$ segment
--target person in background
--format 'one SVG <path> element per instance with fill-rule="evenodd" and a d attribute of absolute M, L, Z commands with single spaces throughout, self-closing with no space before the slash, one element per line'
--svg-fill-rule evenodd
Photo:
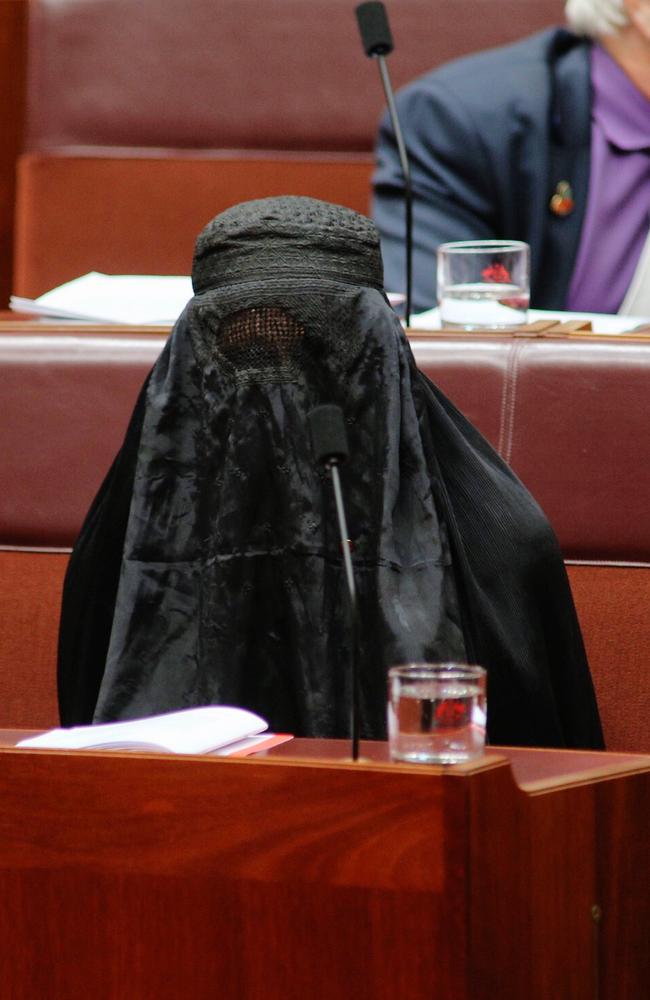
<path fill-rule="evenodd" d="M 140 395 L 122 448 L 89 513 L 71 558 L 64 588 L 59 651 L 59 705 L 64 725 L 132 718 L 202 704 L 234 704 L 263 714 L 273 731 L 320 737 L 346 737 L 350 715 L 350 637 L 342 563 L 331 496 L 312 451 L 307 418 L 313 407 L 325 403 L 341 406 L 351 454 L 342 472 L 357 581 L 362 736 L 383 739 L 386 726 L 386 672 L 391 664 L 425 660 L 478 662 L 488 669 L 488 731 L 491 742 L 539 746 L 602 747 L 602 736 L 594 693 L 559 545 L 541 509 L 493 449 L 418 369 L 401 325 L 385 298 L 378 232 L 371 220 L 343 207 L 289 195 L 236 205 L 212 220 L 197 239 L 192 273 L 194 292 Z"/>
<path fill-rule="evenodd" d="M 436 300 L 435 256 L 438 245 L 445 241 L 503 238 L 524 240 L 531 245 L 531 307 L 543 309 L 650 315 L 650 274 L 644 278 L 645 257 L 650 273 L 650 246 L 643 252 L 648 233 L 650 197 L 650 0 L 567 0 L 565 11 L 569 29 L 551 28 L 510 45 L 464 57 L 421 77 L 398 93 L 397 104 L 412 172 L 414 246 L 413 269 L 413 311 L 434 307 Z M 404 187 L 391 125 L 386 115 L 380 126 L 376 152 L 373 213 L 381 234 L 388 291 L 404 291 Z"/>

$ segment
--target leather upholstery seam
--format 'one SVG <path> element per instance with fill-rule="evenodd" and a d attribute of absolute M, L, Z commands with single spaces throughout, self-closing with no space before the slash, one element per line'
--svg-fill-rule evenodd
<path fill-rule="evenodd" d="M 521 342 L 514 342 L 510 347 L 507 369 L 503 380 L 499 436 L 498 451 L 506 462 L 510 463 L 512 455 L 518 382 L 518 376 L 520 357 L 522 346 Z"/>

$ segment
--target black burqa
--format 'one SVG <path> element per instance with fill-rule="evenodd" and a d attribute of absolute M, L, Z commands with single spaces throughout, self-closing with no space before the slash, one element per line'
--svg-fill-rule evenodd
<path fill-rule="evenodd" d="M 331 490 L 312 453 L 306 414 L 316 405 L 333 402 L 343 409 L 351 456 L 342 470 L 360 613 L 361 734 L 375 739 L 385 736 L 386 670 L 392 663 L 458 660 L 482 664 L 488 669 L 488 734 L 492 743 L 600 748 L 602 739 L 594 694 L 561 553 L 541 509 L 492 448 L 416 366 L 406 336 L 384 296 L 379 240 L 373 223 L 350 210 L 305 198 L 285 197 L 245 203 L 218 215 L 198 237 L 193 265 L 193 295 L 141 392 L 122 447 L 87 517 L 72 556 L 65 584 L 59 647 L 59 701 L 63 724 L 126 719 L 212 702 L 244 706 L 265 716 L 272 730 L 327 738 L 348 734 L 350 646 L 344 573 Z"/>

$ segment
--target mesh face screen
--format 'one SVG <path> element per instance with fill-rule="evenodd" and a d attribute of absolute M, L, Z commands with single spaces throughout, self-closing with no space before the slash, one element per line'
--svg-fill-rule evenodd
<path fill-rule="evenodd" d="M 300 370 L 300 354 L 304 333 L 303 327 L 287 311 L 275 306 L 262 306 L 241 310 L 225 318 L 220 325 L 217 346 L 218 353 L 238 383 L 258 381 L 294 381 Z"/>

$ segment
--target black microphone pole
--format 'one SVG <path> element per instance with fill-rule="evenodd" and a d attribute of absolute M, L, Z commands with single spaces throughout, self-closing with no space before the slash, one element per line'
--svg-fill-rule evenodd
<path fill-rule="evenodd" d="M 393 50 L 393 41 L 384 4 L 372 0 L 356 6 L 356 14 L 363 47 L 367 56 L 377 59 L 390 117 L 395 135 L 400 163 L 404 179 L 405 217 L 406 289 L 405 321 L 407 328 L 410 324 L 412 289 L 412 189 L 409 164 L 399 120 L 385 56 Z"/>
<path fill-rule="evenodd" d="M 342 411 L 337 405 L 322 405 L 311 410 L 308 415 L 313 449 L 317 461 L 323 465 L 330 475 L 333 489 L 349 600 L 352 641 L 351 697 L 351 723 L 352 759 L 356 761 L 359 756 L 359 697 L 358 652 L 359 633 L 356 591 L 345 512 L 338 467 L 339 463 L 348 457 L 348 449 Z"/>

